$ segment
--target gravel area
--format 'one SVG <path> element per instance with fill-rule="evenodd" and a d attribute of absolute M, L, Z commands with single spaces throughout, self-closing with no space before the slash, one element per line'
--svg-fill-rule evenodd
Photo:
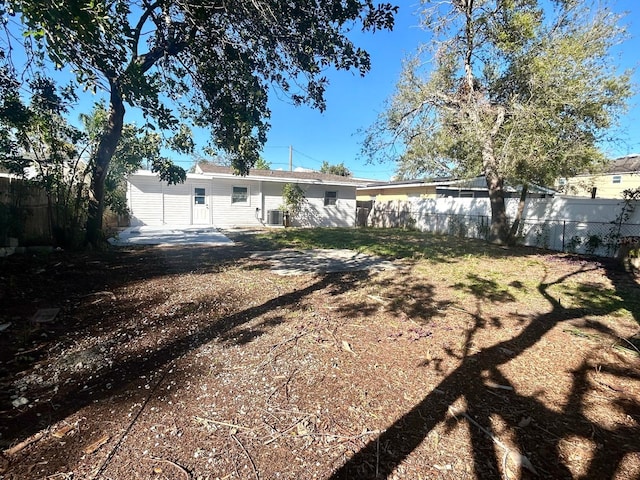
<path fill-rule="evenodd" d="M 0 325 L 10 324 L 0 333 L 0 479 L 487 479 L 640 478 L 640 359 L 628 341 L 638 334 L 640 287 L 636 281 L 597 262 L 525 250 L 473 254 L 465 258 L 384 260 L 350 252 L 301 251 L 255 252 L 236 238 L 233 246 L 124 247 L 95 253 L 54 252 L 45 256 L 13 256 L 0 260 Z M 44 308 L 60 308 L 52 321 L 33 323 L 34 314 Z"/>

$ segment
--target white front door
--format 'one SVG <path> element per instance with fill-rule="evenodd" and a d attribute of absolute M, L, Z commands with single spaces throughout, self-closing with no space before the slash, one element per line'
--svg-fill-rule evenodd
<path fill-rule="evenodd" d="M 192 221 L 193 224 L 210 224 L 209 207 L 209 201 L 207 196 L 205 187 L 195 187 L 194 190 L 193 200 Z"/>

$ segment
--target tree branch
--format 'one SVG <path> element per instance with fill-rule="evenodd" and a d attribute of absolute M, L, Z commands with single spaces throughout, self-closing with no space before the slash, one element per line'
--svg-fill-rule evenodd
<path fill-rule="evenodd" d="M 146 8 L 135 27 L 133 30 L 133 35 L 132 39 L 133 43 L 133 54 L 136 58 L 138 55 L 138 45 L 142 29 L 145 24 L 155 8 L 159 6 L 159 2 L 155 2 L 151 4 L 146 4 Z"/>

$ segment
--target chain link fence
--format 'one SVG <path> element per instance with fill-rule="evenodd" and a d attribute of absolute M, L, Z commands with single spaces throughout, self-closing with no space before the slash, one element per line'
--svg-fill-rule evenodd
<path fill-rule="evenodd" d="M 518 236 L 522 244 L 559 251 L 608 257 L 613 257 L 617 251 L 620 238 L 627 237 L 640 237 L 640 224 L 605 222 L 575 221 L 567 220 L 545 221 L 530 221 L 525 219 Z"/>

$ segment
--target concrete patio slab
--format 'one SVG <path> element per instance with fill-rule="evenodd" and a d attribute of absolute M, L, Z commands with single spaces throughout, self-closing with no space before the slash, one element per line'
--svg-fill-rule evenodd
<path fill-rule="evenodd" d="M 235 243 L 214 227 L 208 226 L 138 226 L 128 228 L 119 233 L 116 237 L 108 239 L 109 243 L 116 246 L 137 245 L 222 245 L 230 245 Z"/>

